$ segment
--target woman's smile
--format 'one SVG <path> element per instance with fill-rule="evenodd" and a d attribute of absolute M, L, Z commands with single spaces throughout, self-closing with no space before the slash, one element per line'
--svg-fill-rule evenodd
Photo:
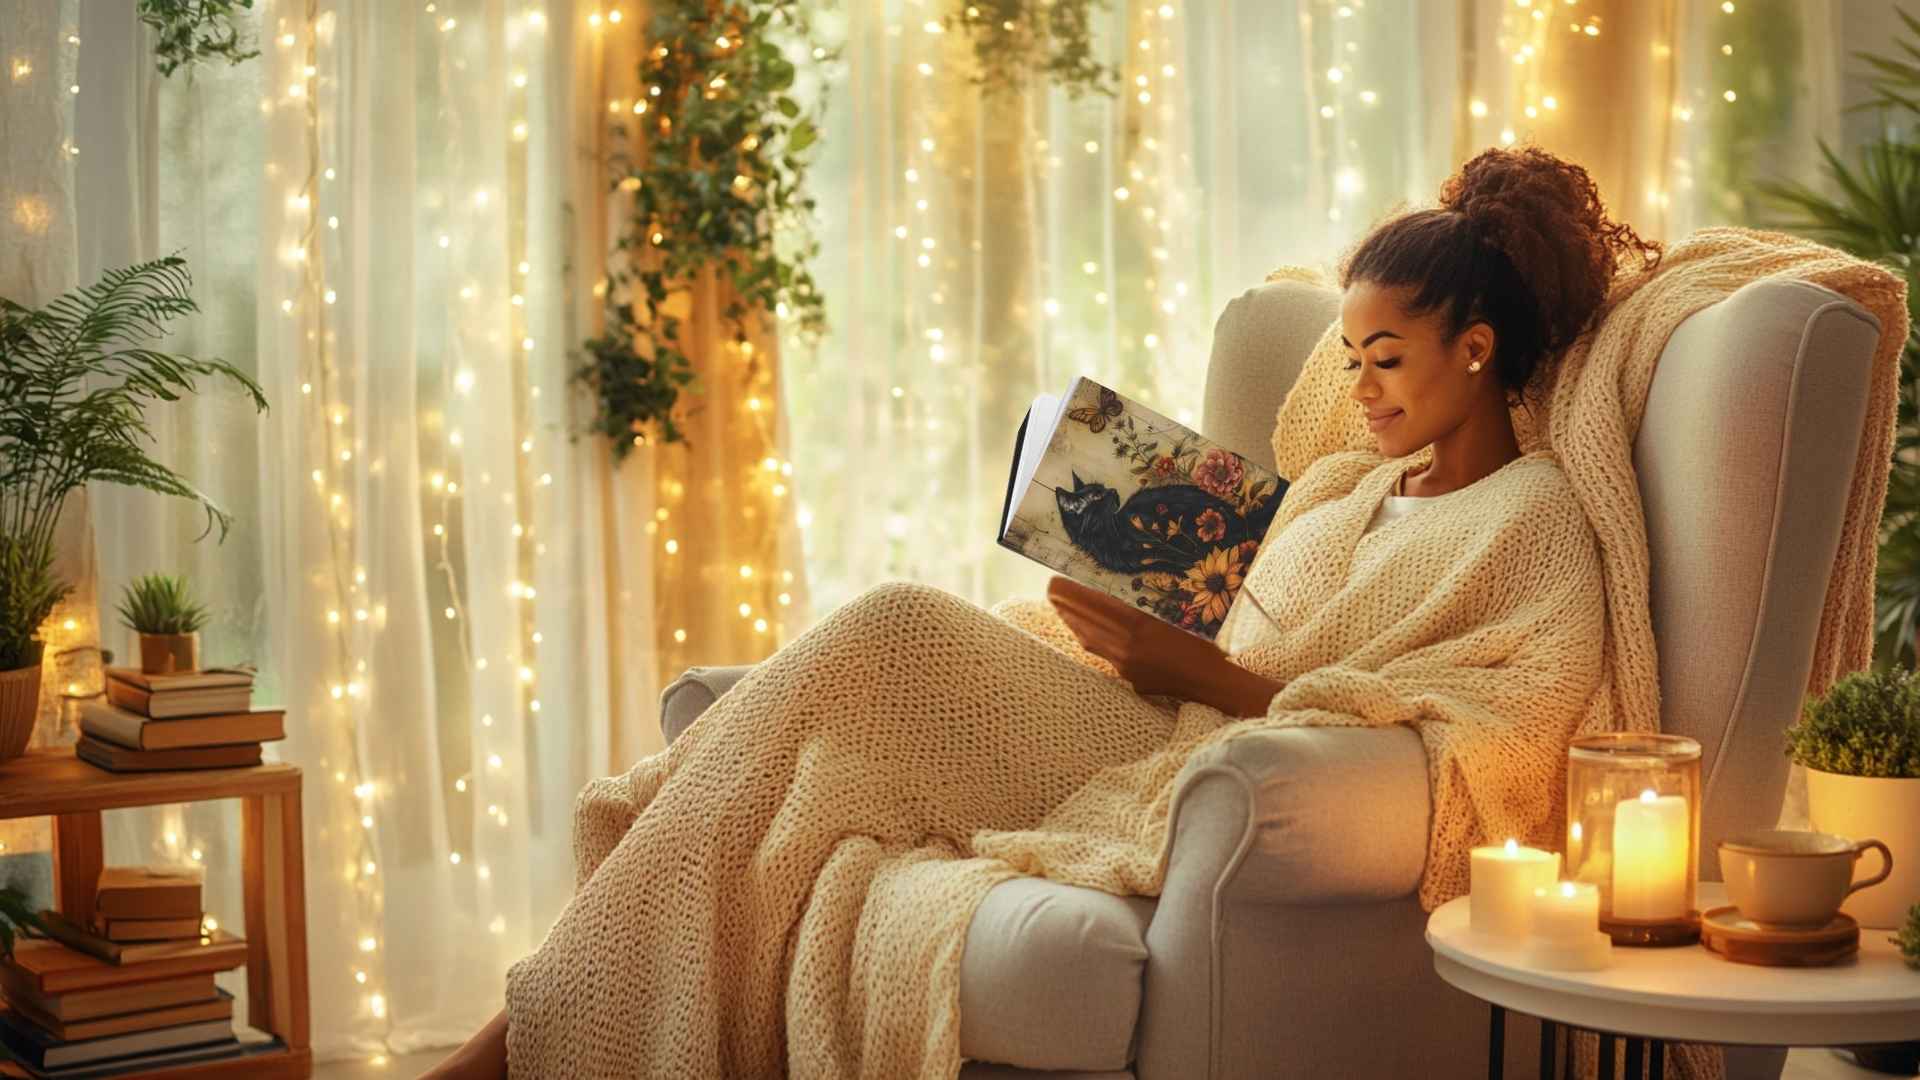
<path fill-rule="evenodd" d="M 1368 410 L 1368 422 L 1370 430 L 1377 432 L 1386 427 L 1404 415 L 1404 411 L 1396 408 L 1382 411 Z"/>

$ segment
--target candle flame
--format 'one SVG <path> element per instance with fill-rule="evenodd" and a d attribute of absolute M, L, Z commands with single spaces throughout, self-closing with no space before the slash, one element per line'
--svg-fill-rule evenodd
<path fill-rule="evenodd" d="M 1650 788 L 1642 791 L 1638 799 L 1644 803 L 1652 803 L 1657 797 L 1656 792 Z"/>
<path fill-rule="evenodd" d="M 1576 891 L 1574 883 L 1570 882 L 1562 882 L 1560 888 L 1561 894 L 1565 897 L 1571 898 L 1575 895 Z"/>
<path fill-rule="evenodd" d="M 1519 848 L 1516 838 L 1508 838 L 1505 842 L 1504 848 L 1507 855 L 1516 855 Z"/>

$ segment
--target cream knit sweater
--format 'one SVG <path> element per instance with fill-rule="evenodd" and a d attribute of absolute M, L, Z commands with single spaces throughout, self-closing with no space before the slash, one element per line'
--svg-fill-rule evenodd
<path fill-rule="evenodd" d="M 1414 516 L 1361 536 L 1381 498 L 1414 459 L 1382 460 L 1329 414 L 1302 424 L 1315 409 L 1346 414 L 1324 340 L 1281 413 L 1280 472 L 1298 477 L 1246 582 L 1282 629 L 1234 659 L 1285 684 L 1264 717 L 1233 720 L 1206 706 L 1140 697 L 1076 644 L 1044 604 L 1021 600 L 988 611 L 926 586 L 882 585 L 845 605 L 748 674 L 664 752 L 583 790 L 576 809 L 577 893 L 538 950 L 508 971 L 509 1057 L 513 1076 L 952 1077 L 958 1071 L 958 961 L 973 910 L 993 884 L 1022 872 L 1122 893 L 1157 895 L 1163 882 L 1173 781 L 1194 749 L 1242 731 L 1286 724 L 1412 725 L 1429 749 L 1435 822 L 1420 899 L 1429 907 L 1466 889 L 1466 848 L 1508 834 L 1552 845 L 1558 826 L 1560 760 L 1573 731 L 1654 725 L 1658 710 L 1645 605 L 1645 545 L 1627 451 L 1654 360 L 1679 317 L 1760 273 L 1829 269 L 1881 318 L 1896 351 L 1905 331 L 1903 298 L 1885 280 L 1791 246 L 1716 229 L 1699 244 L 1766 248 L 1739 266 L 1670 255 L 1648 309 L 1619 308 L 1579 358 L 1581 373 L 1613 384 L 1614 394 L 1564 379 L 1555 399 L 1561 437 Z M 1884 484 L 1888 426 L 1872 428 L 1840 557 L 1848 576 L 1867 568 L 1866 608 L 1844 606 L 1861 592 L 1849 576 L 1822 625 L 1827 676 L 1864 660 L 1857 619 L 1870 618 L 1872 530 Z M 1891 398 L 1876 394 L 1872 423 L 1890 422 Z"/>

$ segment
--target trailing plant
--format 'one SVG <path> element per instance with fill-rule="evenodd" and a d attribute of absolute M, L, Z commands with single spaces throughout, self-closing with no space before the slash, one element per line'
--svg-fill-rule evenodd
<path fill-rule="evenodd" d="M 940 21 L 945 30 L 962 32 L 972 40 L 977 68 L 970 80 L 988 95 L 1026 88 L 1037 74 L 1061 86 L 1073 99 L 1090 92 L 1114 96 L 1122 73 L 1117 65 L 1104 65 L 1094 58 L 1093 12 L 1107 8 L 1106 0 L 1061 0 L 1051 3 L 1037 3 L 1032 0 L 964 0 Z"/>
<path fill-rule="evenodd" d="M 1799 721 L 1787 729 L 1788 755 L 1804 766 L 1829 773 L 1874 778 L 1920 778 L 1920 680 L 1909 670 L 1855 672 L 1835 682 L 1826 695 L 1806 701 Z"/>
<path fill-rule="evenodd" d="M 258 56 L 260 51 L 243 43 L 241 25 L 247 19 L 239 11 L 253 8 L 253 0 L 139 0 L 138 9 L 140 20 L 155 31 L 156 66 L 163 76 L 171 76 L 178 67 L 218 56 L 236 64 Z"/>
<path fill-rule="evenodd" d="M 155 401 L 173 401 L 198 390 L 200 379 L 222 379 L 238 385 L 262 412 L 268 404 L 254 381 L 226 362 L 169 354 L 147 346 L 163 336 L 168 320 L 198 310 L 188 293 L 191 281 L 183 258 L 169 257 L 106 272 L 98 282 L 63 295 L 37 311 L 0 297 L 0 569 L 7 577 L 0 587 L 0 650 L 37 649 L 34 633 L 68 587 L 52 574 L 55 527 L 66 496 L 89 483 L 114 483 L 193 500 L 206 511 L 204 536 L 217 528 L 223 540 L 231 518 L 182 476 L 150 457 L 153 435 L 143 413 Z"/>
<path fill-rule="evenodd" d="M 681 340 L 681 318 L 666 311 L 669 288 L 709 266 L 721 272 L 735 292 L 723 313 L 736 341 L 747 341 L 749 314 L 780 310 L 794 314 L 805 332 L 824 328 L 823 304 L 804 262 L 818 251 L 808 221 L 816 201 L 801 194 L 807 163 L 803 155 L 818 139 L 819 108 L 809 112 L 790 95 L 797 69 L 782 47 L 808 48 L 808 30 L 796 0 L 758 0 L 716 5 L 703 0 L 675 0 L 659 5 L 647 23 L 637 85 L 648 88 L 613 125 L 628 147 L 611 159 L 613 188 L 631 197 L 631 214 L 615 244 L 620 256 L 605 282 L 605 331 L 582 345 L 588 356 L 574 377 L 592 389 L 599 407 L 588 429 L 609 437 L 618 460 L 654 431 L 667 443 L 682 438 L 671 412 L 681 389 L 693 381 L 692 367 Z M 786 238 L 790 254 L 776 249 L 776 232 Z"/>
<path fill-rule="evenodd" d="M 1889 939 L 1899 947 L 1907 965 L 1920 971 L 1920 903 L 1916 903 L 1908 909 L 1906 920 L 1899 933 Z"/>
<path fill-rule="evenodd" d="M 150 573 L 127 584 L 118 610 L 124 625 L 138 633 L 164 635 L 188 634 L 199 631 L 207 622 L 208 612 L 204 605 L 195 602 L 184 577 Z"/>
<path fill-rule="evenodd" d="M 1859 153 L 1857 165 L 1849 166 L 1821 139 L 1824 172 L 1838 194 L 1832 198 L 1802 183 L 1764 182 L 1757 186 L 1768 204 L 1792 216 L 1760 224 L 1793 230 L 1863 258 L 1883 263 L 1907 277 L 1910 328 L 1900 359 L 1895 442 L 1882 519 L 1876 578 L 1876 666 L 1916 665 L 1916 635 L 1920 633 L 1920 261 L 1920 147 L 1913 138 L 1920 115 L 1920 45 L 1904 38 L 1895 42 L 1907 59 L 1856 52 L 1869 66 L 1873 97 L 1848 109 L 1885 109 L 1890 119 L 1905 120 L 1906 131 L 1869 142 Z M 1920 22 L 1902 10 L 1897 12 L 1911 35 L 1920 39 Z"/>
<path fill-rule="evenodd" d="M 42 928 L 39 918 L 31 908 L 27 895 L 15 886 L 0 887 L 0 957 L 11 957 L 18 931 L 24 927 L 39 932 Z"/>
<path fill-rule="evenodd" d="M 630 213 L 615 241 L 617 255 L 604 283 L 604 332 L 584 342 L 573 377 L 593 396 L 594 410 L 586 430 L 609 437 L 617 461 L 651 437 L 670 443 L 683 439 L 673 409 L 693 381 L 693 368 L 681 337 L 682 319 L 669 311 L 669 293 L 705 269 L 714 269 L 733 294 L 722 314 L 734 342 L 744 345 L 772 312 L 794 320 L 802 339 L 816 339 L 826 329 L 825 308 L 807 263 L 820 251 L 810 225 L 817 201 L 805 191 L 810 150 L 819 138 L 824 102 L 803 107 L 793 94 L 797 60 L 831 63 L 838 53 L 814 44 L 800 0 L 661 0 L 647 22 L 637 85 L 646 90 L 635 102 L 615 102 L 614 131 L 627 146 L 609 159 L 611 188 L 631 199 Z M 1110 93 L 1118 72 L 1092 61 L 1091 11 L 1106 0 L 948 0 L 956 12 L 942 23 L 971 34 L 981 70 L 973 81 L 991 89 L 1019 85 L 1037 71 L 1077 92 L 1086 87 Z"/>

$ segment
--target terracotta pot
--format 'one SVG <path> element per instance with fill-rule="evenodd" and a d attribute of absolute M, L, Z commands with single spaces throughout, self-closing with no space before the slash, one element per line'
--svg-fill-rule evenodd
<path fill-rule="evenodd" d="M 20 756 L 27 748 L 37 721 L 42 669 L 38 662 L 31 666 L 0 673 L 0 762 Z"/>
<path fill-rule="evenodd" d="M 195 671 L 199 669 L 200 640 L 198 631 L 184 634 L 139 634 L 141 669 L 144 674 L 164 674 Z"/>
<path fill-rule="evenodd" d="M 1812 829 L 1856 839 L 1876 838 L 1884 842 L 1892 853 L 1891 873 L 1884 882 L 1850 895 L 1841 908 L 1865 929 L 1896 929 L 1903 925 L 1909 908 L 1920 901 L 1920 778 L 1869 778 L 1830 773 L 1807 768 L 1808 811 Z"/>

